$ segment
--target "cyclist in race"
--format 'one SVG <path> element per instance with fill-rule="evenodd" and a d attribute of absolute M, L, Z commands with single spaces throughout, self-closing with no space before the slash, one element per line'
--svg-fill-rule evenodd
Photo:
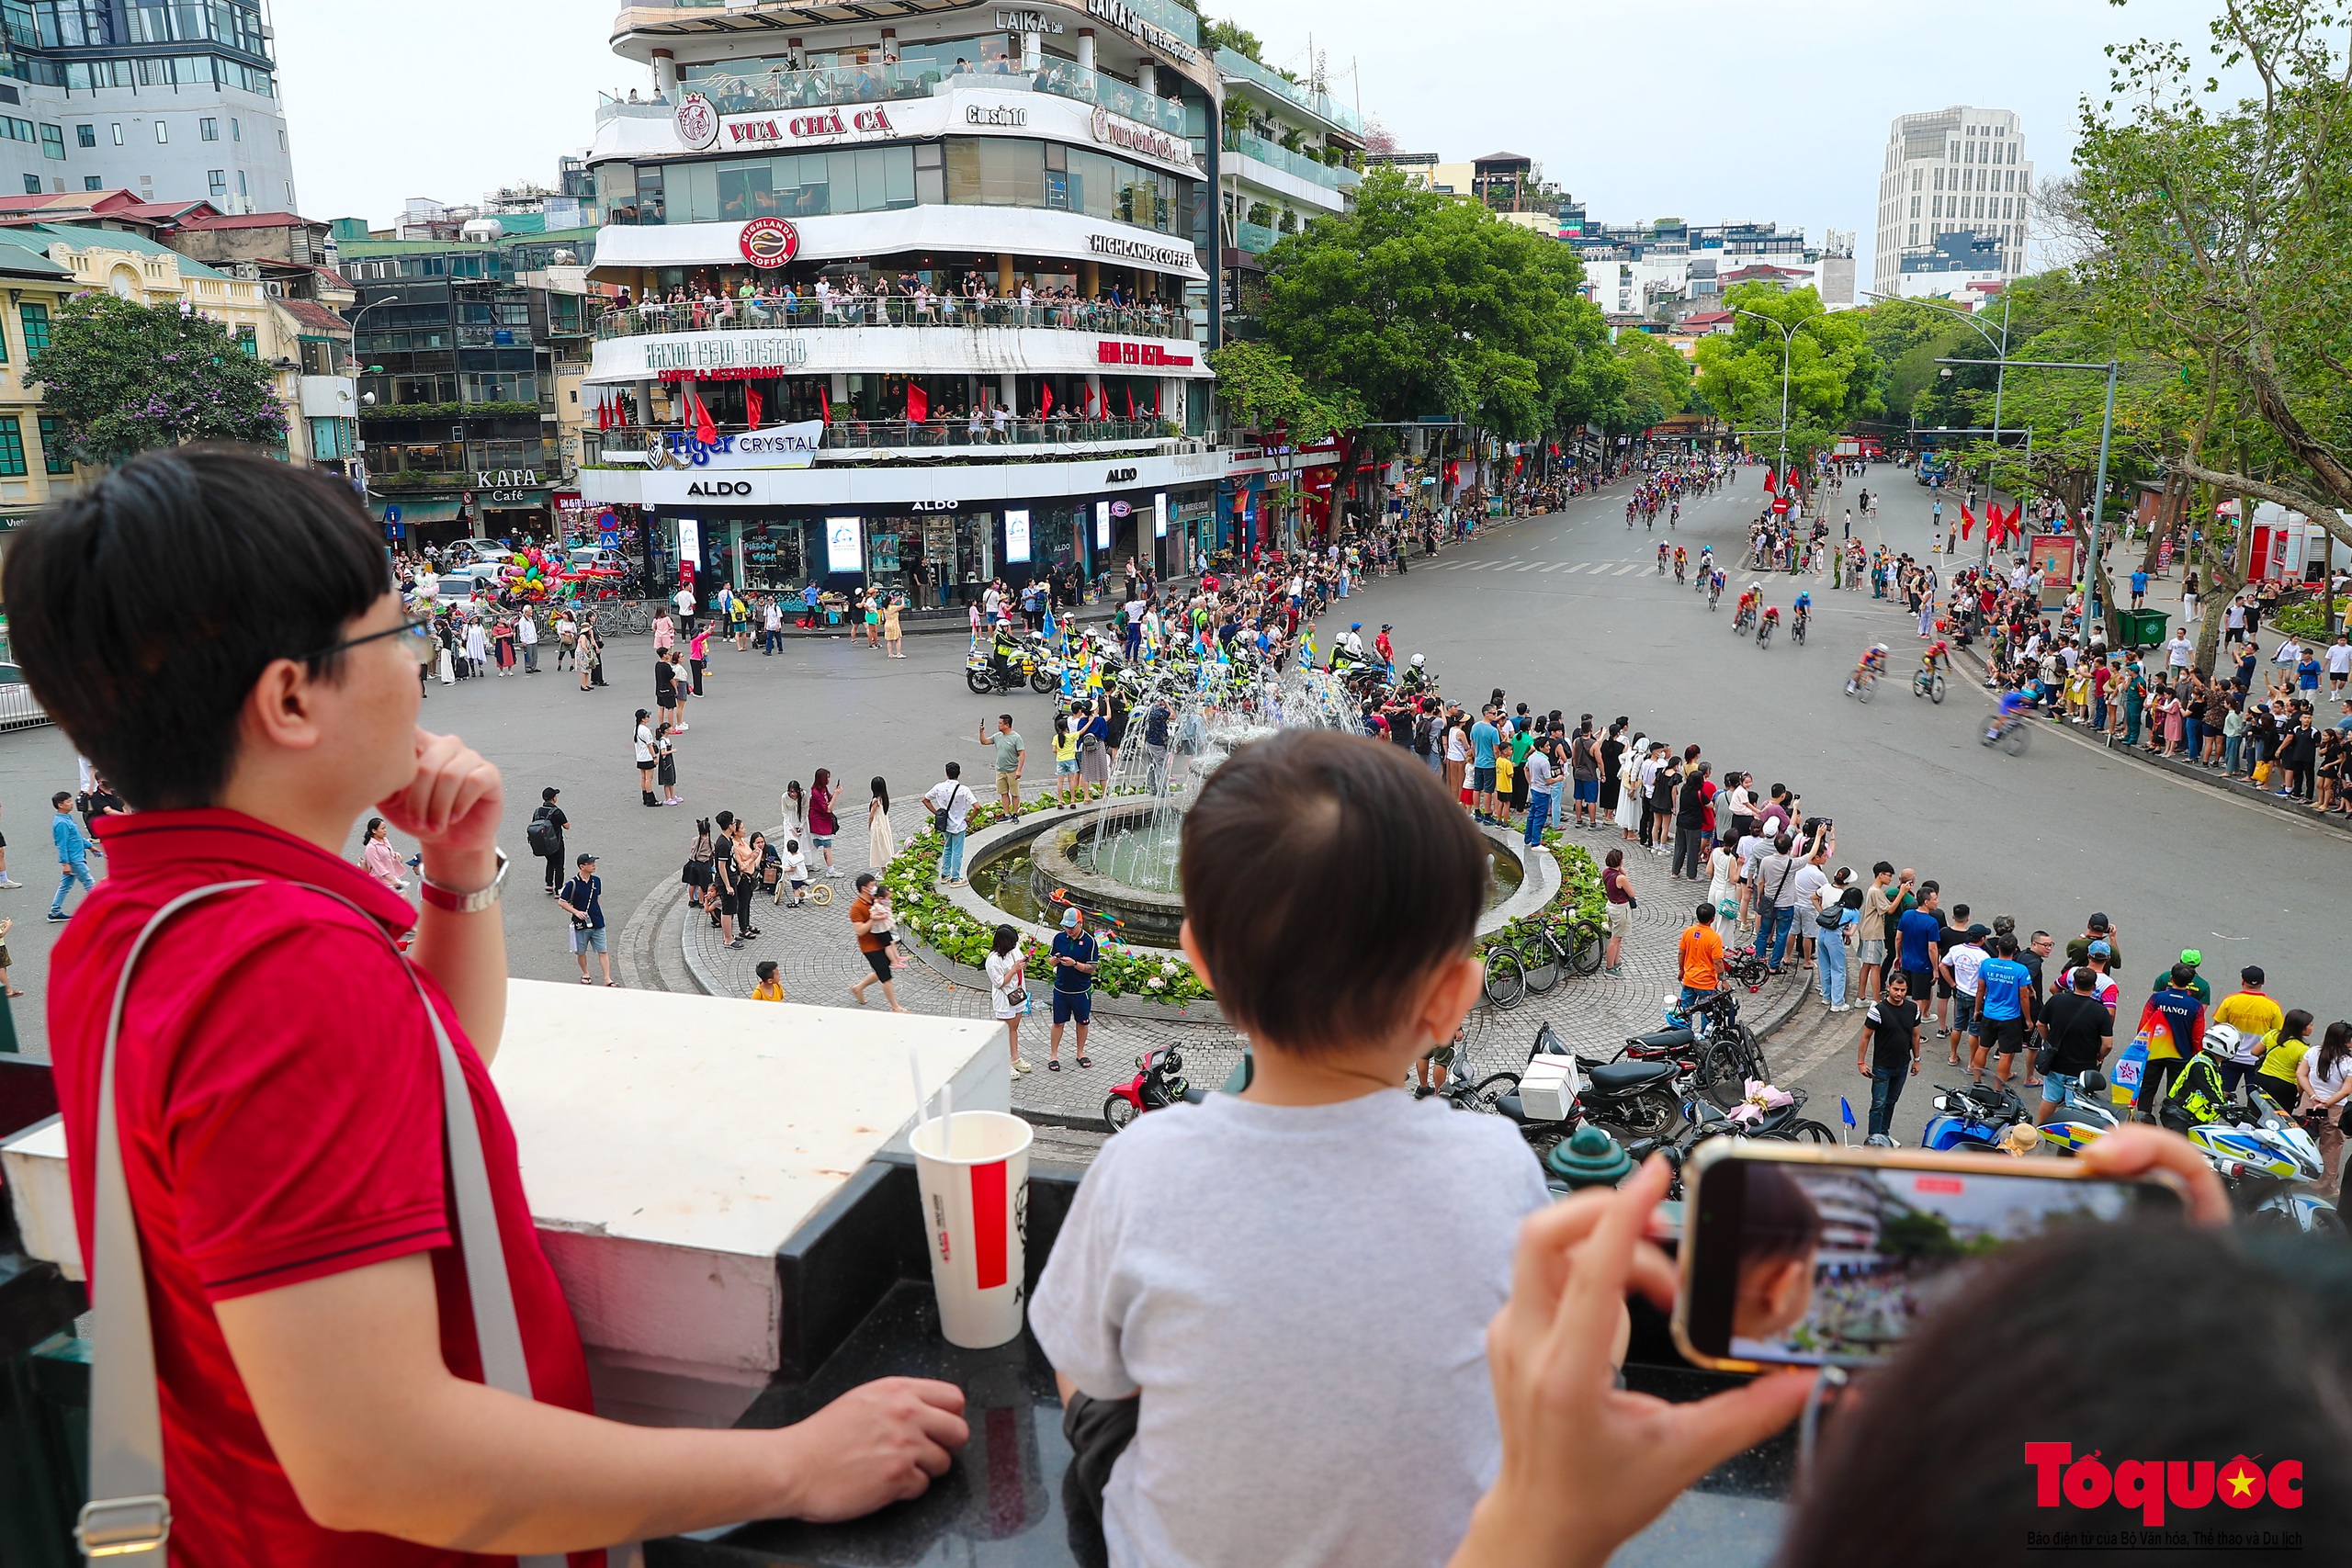
<path fill-rule="evenodd" d="M 1861 656 L 1850 675 L 1846 690 L 1849 694 L 1858 691 L 1861 685 L 1886 672 L 1888 648 L 1884 643 L 1873 643 Z"/>
<path fill-rule="evenodd" d="M 1677 500 L 1671 504 L 1669 517 L 1669 525 L 1671 528 L 1679 525 L 1679 503 Z"/>
<path fill-rule="evenodd" d="M 1770 633 L 1778 625 L 1780 620 L 1780 612 L 1777 606 L 1768 606 L 1763 609 L 1761 618 L 1758 629 L 1758 639 L 1760 645 L 1768 639 Z"/>
<path fill-rule="evenodd" d="M 1793 630 L 1801 636 L 1808 625 L 1811 604 L 1809 591 L 1801 591 L 1795 600 L 1793 607 Z"/>
<path fill-rule="evenodd" d="M 2030 705 L 2021 691 L 2013 684 L 2004 688 L 1997 700 L 1995 717 L 1988 730 L 1988 739 L 1996 740 L 2014 725 L 2025 722 Z"/>
<path fill-rule="evenodd" d="M 1657 547 L 1657 569 L 1660 575 L 1664 574 L 1668 565 L 1669 546 L 1662 541 Z"/>
<path fill-rule="evenodd" d="M 1710 576 L 1713 572 L 1714 561 L 1712 546 L 1702 547 L 1698 559 L 1698 570 L 1702 580 Z"/>
<path fill-rule="evenodd" d="M 1949 644 L 1946 640 L 1939 638 L 1933 642 L 1928 649 L 1923 651 L 1923 669 L 1931 675 L 1940 667 L 1948 671 L 1951 665 Z"/>
<path fill-rule="evenodd" d="M 1687 581 L 1687 555 L 1685 550 L 1678 545 L 1673 553 L 1674 576 L 1679 586 Z"/>
<path fill-rule="evenodd" d="M 1725 585 L 1724 574 L 1719 570 L 1712 570 L 1707 572 L 1708 595 L 1711 607 L 1718 600 Z"/>

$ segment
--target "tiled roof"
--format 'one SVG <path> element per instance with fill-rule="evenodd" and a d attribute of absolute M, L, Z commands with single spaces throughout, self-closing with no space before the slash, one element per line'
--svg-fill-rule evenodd
<path fill-rule="evenodd" d="M 305 329 L 333 335 L 348 333 L 352 325 L 334 310 L 314 301 L 288 298 L 277 302 Z"/>

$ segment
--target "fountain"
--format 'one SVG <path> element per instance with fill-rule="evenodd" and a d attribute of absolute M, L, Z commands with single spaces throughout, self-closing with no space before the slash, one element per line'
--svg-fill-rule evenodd
<path fill-rule="evenodd" d="M 1343 688 L 1324 671 L 1294 668 L 1276 679 L 1260 671 L 1211 660 L 1192 667 L 1164 667 L 1147 677 L 1142 690 L 1132 694 L 1133 717 L 1104 798 L 1019 840 L 1006 840 L 975 861 L 970 875 L 974 891 L 1004 912 L 1037 925 L 1052 925 L 1061 906 L 1074 905 L 1114 928 L 1122 941 L 1136 946 L 1175 948 L 1184 913 L 1178 871 L 1182 819 L 1204 781 L 1235 748 L 1284 728 L 1353 728 L 1353 705 Z M 1489 908 L 1516 894 L 1524 879 L 1520 859 L 1504 846 L 1493 845 Z M 1170 709 L 1166 748 L 1144 745 L 1145 716 L 1157 698 Z"/>

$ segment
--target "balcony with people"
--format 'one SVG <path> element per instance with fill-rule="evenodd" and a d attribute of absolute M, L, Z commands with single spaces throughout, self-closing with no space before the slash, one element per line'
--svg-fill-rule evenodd
<path fill-rule="evenodd" d="M 975 331 L 1005 328 L 1185 340 L 1193 333 L 1191 310 L 1182 300 L 1145 290 L 1144 276 L 1095 266 L 1096 292 L 1087 293 L 1078 276 L 1027 273 L 1004 280 L 994 265 L 976 258 L 967 265 L 860 267 L 842 263 L 798 278 L 757 275 L 747 269 L 707 269 L 693 280 L 650 288 L 641 299 L 625 287 L 620 301 L 597 321 L 598 341 L 673 333 L 741 331 L 945 327 Z"/>
<path fill-rule="evenodd" d="M 1048 460 L 1057 456 L 1094 456 L 1118 451 L 1172 449 L 1189 440 L 1184 415 L 1154 376 L 1069 372 L 1037 375 L 786 375 L 720 381 L 670 380 L 654 393 L 650 427 L 637 399 L 616 388 L 591 389 L 592 411 L 585 461 L 593 465 L 695 466 L 695 457 L 733 438 L 792 424 L 821 423 L 817 459 L 826 464 L 913 458 Z"/>

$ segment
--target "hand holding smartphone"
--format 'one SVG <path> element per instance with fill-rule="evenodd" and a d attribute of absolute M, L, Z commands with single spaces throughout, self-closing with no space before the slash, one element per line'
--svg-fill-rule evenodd
<path fill-rule="evenodd" d="M 2187 1183 L 2168 1168 L 2134 1176 L 2107 1175 L 2081 1161 L 2024 1161 L 2007 1156 L 1719 1140 L 1702 1145 L 1692 1165 L 1672 1331 L 1681 1351 L 1700 1366 L 1750 1371 L 1768 1365 L 1864 1365 L 1884 1359 L 1952 1287 L 1970 1261 L 2071 1224 L 2182 1222 L 2188 1210 Z"/>

